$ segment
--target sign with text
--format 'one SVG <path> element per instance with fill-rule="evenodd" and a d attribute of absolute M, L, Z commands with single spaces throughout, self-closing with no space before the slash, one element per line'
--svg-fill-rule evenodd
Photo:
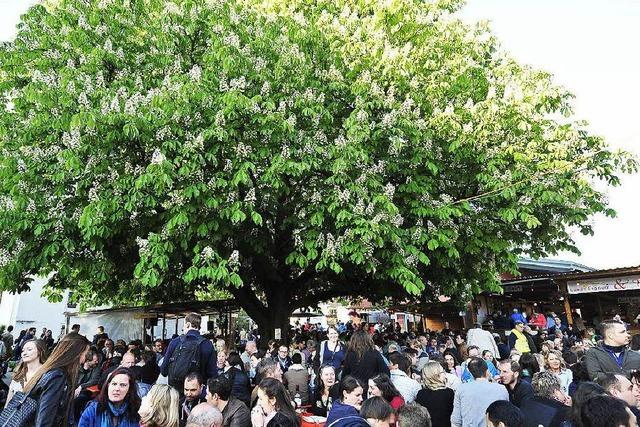
<path fill-rule="evenodd" d="M 567 286 L 569 294 L 591 293 L 633 290 L 640 290 L 640 275 L 634 275 L 632 276 L 628 276 L 604 278 L 573 281 L 568 281 Z"/>

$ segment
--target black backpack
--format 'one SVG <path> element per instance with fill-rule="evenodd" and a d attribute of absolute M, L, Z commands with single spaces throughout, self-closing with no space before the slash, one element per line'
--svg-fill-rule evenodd
<path fill-rule="evenodd" d="M 172 354 L 169 360 L 168 375 L 168 384 L 181 391 L 184 386 L 184 380 L 189 373 L 194 372 L 200 373 L 200 344 L 206 339 L 200 335 L 193 339 L 187 340 L 185 335 L 179 337 L 179 342 Z"/>

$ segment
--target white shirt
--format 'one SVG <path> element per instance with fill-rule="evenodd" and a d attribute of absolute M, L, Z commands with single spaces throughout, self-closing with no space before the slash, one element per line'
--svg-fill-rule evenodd
<path fill-rule="evenodd" d="M 402 396 L 406 403 L 410 403 L 414 402 L 417 395 L 421 388 L 420 384 L 412 378 L 408 377 L 406 373 L 398 369 L 390 370 L 391 380 L 394 385 L 398 390 Z"/>

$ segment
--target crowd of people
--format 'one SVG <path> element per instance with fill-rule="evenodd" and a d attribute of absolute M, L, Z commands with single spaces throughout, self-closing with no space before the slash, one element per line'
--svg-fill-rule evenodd
<path fill-rule="evenodd" d="M 397 325 L 367 324 L 354 312 L 349 322 L 324 329 L 320 325 L 300 324 L 287 335 L 289 345 L 273 340 L 263 343 L 257 331 L 239 334 L 236 342 L 200 334 L 201 316 L 192 312 L 185 317 L 183 334 L 166 342 L 160 338 L 152 342 L 112 340 L 101 326 L 91 341 L 81 334 L 79 324 L 55 343 L 29 329 L 15 339 L 11 327 L 2 336 L 4 360 L 16 360 L 0 421 L 19 413 L 33 426 L 125 427 L 132 426 L 159 427 L 286 427 L 313 425 L 330 427 L 387 426 L 467 427 L 478 426 L 517 427 L 636 427 L 640 404 L 640 341 L 631 338 L 626 324 L 618 318 L 601 322 L 599 335 L 592 330 L 568 327 L 558 316 L 549 325 L 534 314 L 529 320 L 515 311 L 506 330 L 486 328 L 479 324 L 466 331 L 451 330 L 446 322 L 442 330 L 423 333 L 401 332 Z"/>

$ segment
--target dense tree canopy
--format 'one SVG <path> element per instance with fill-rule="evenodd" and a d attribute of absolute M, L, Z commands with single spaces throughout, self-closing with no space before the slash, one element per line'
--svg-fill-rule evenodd
<path fill-rule="evenodd" d="M 618 173 L 635 169 L 635 163 L 623 154 L 610 152 L 601 138 L 588 134 L 583 123 L 571 121 L 570 93 L 554 85 L 549 74 L 518 64 L 503 52 L 485 25 L 466 26 L 454 17 L 461 1 L 385 0 L 61 0 L 32 7 L 22 19 L 16 39 L 0 48 L 0 290 L 24 290 L 33 275 L 49 275 L 50 297 L 69 287 L 83 303 L 185 300 L 201 289 L 222 288 L 231 292 L 254 319 L 267 328 L 280 324 L 293 309 L 338 296 L 432 295 L 442 293 L 462 297 L 497 286 L 497 272 L 512 270 L 520 253 L 538 256 L 574 248 L 568 232 L 572 227 L 590 233 L 589 217 L 598 212 L 613 215 L 596 183 L 618 184 Z"/>

